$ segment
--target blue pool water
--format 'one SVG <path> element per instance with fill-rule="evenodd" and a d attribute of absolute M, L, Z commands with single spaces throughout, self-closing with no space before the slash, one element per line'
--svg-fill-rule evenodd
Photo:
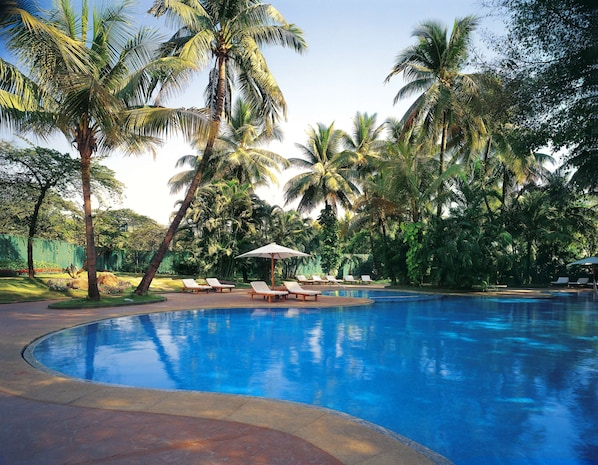
<path fill-rule="evenodd" d="M 579 465 L 598 464 L 598 302 L 591 301 L 591 293 L 546 299 L 516 299 L 461 297 L 434 297 L 366 291 L 375 301 L 374 305 L 328 309 L 269 308 L 193 310 L 112 319 L 55 333 L 39 341 L 31 353 L 38 363 L 68 375 L 100 382 L 142 387 L 222 392 L 289 400 L 331 408 L 368 420 L 424 444 L 460 465 Z"/>

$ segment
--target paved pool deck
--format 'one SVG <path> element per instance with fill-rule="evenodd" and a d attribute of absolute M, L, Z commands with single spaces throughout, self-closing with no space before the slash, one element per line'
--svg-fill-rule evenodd
<path fill-rule="evenodd" d="M 24 360 L 23 352 L 31 342 L 48 333 L 76 325 L 112 317 L 198 308 L 224 308 L 257 306 L 261 308 L 346 306 L 363 304 L 365 300 L 322 295 L 317 302 L 292 299 L 269 303 L 258 298 L 251 300 L 246 290 L 237 289 L 230 293 L 168 294 L 165 302 L 143 305 L 83 310 L 49 310 L 47 301 L 0 305 L 0 465 L 86 465 L 90 464 L 127 465 L 197 464 L 300 465 L 450 465 L 449 460 L 408 439 L 346 415 L 313 406 L 253 397 L 209 393 L 142 389 L 92 383 L 59 376 L 33 367 Z"/>

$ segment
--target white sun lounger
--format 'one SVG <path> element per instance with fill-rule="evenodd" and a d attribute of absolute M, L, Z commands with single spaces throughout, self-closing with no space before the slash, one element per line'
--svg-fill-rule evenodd
<path fill-rule="evenodd" d="M 255 281 L 251 282 L 252 290 L 248 292 L 253 300 L 253 295 L 258 295 L 268 299 L 268 302 L 272 302 L 272 297 L 282 298 L 286 298 L 290 292 L 286 291 L 281 291 L 273 290 L 263 281 Z"/>
<path fill-rule="evenodd" d="M 217 278 L 206 278 L 206 282 L 213 288 L 218 292 L 223 292 L 224 289 L 229 290 L 229 292 L 232 292 L 232 289 L 236 286 L 229 284 L 221 284 Z"/>
<path fill-rule="evenodd" d="M 303 289 L 297 282 L 285 281 L 283 283 L 287 290 L 290 295 L 294 295 L 297 297 L 301 297 L 304 302 L 306 297 L 313 296 L 317 302 L 318 295 L 321 295 L 321 291 Z"/>
<path fill-rule="evenodd" d="M 211 291 L 212 287 L 208 285 L 200 285 L 196 283 L 194 279 L 182 279 L 183 285 L 183 292 L 191 292 L 198 293 L 202 291 L 206 292 Z"/>
<path fill-rule="evenodd" d="M 340 284 L 342 281 L 338 279 L 335 276 L 329 275 L 328 274 L 327 279 L 328 283 L 333 284 Z"/>

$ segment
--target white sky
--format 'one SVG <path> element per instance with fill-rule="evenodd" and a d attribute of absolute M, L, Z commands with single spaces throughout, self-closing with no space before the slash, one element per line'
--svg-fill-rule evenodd
<path fill-rule="evenodd" d="M 351 121 L 356 112 L 377 113 L 379 124 L 389 117 L 401 117 L 408 104 L 400 102 L 393 107 L 393 98 L 403 84 L 402 77 L 396 76 L 387 84 L 383 84 L 399 51 L 415 42 L 411 34 L 416 25 L 427 20 L 438 20 L 451 29 L 454 20 L 472 14 L 481 17 L 486 13 L 475 0 L 372 0 L 368 3 L 355 0 L 271 0 L 272 4 L 281 12 L 288 22 L 294 23 L 303 30 L 308 46 L 307 54 L 299 55 L 290 49 L 278 48 L 265 50 L 269 66 L 284 94 L 288 107 L 287 122 L 281 124 L 286 138 L 282 144 L 272 144 L 269 148 L 289 158 L 300 156 L 294 143 L 305 144 L 307 127 L 323 123 L 327 125 L 334 122 L 337 129 L 351 131 Z M 175 202 L 184 195 L 170 196 L 167 181 L 176 173 L 175 162 L 182 155 L 194 153 L 182 140 L 168 140 L 154 161 L 150 154 L 134 157 L 124 157 L 117 153 L 102 162 L 116 172 L 116 177 L 126 185 L 126 199 L 117 208 L 130 208 L 163 224 L 168 224 Z M 186 92 L 168 102 L 169 106 L 203 106 L 203 91 L 207 82 L 205 76 L 198 76 Z M 283 206 L 282 186 L 295 172 L 288 171 L 280 175 L 280 185 L 258 190 L 258 195 L 272 204 Z M 63 138 L 52 144 L 55 149 L 75 153 Z M 494 26 L 483 19 L 475 37 L 479 40 L 484 29 Z M 151 1 L 142 0 L 140 11 L 146 11 Z M 152 24 L 153 18 L 143 15 L 143 23 Z M 1 137 L 11 140 L 10 136 L 3 132 Z"/>

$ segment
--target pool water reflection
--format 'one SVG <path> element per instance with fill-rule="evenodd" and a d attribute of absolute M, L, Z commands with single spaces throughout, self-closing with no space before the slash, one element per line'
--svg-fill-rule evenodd
<path fill-rule="evenodd" d="M 367 420 L 418 441 L 454 461 L 457 465 L 598 464 L 598 303 L 591 301 L 591 293 L 547 299 L 503 299 L 464 297 L 449 297 L 429 299 L 389 299 L 387 294 L 368 291 L 377 303 L 369 306 L 328 309 L 233 309 L 195 310 L 112 319 L 56 333 L 39 341 L 32 354 L 40 364 L 65 374 L 94 381 L 141 387 L 208 391 L 251 395 L 302 402 L 335 409 Z"/>

